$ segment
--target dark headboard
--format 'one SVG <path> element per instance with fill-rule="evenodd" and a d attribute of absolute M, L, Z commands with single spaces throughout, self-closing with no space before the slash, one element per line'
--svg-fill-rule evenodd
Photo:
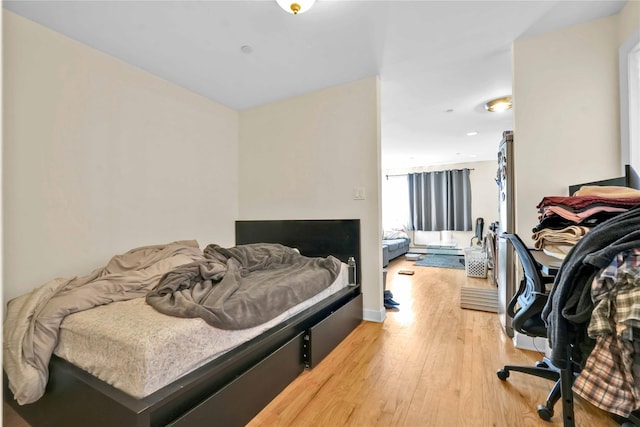
<path fill-rule="evenodd" d="M 310 257 L 324 257 L 332 255 L 346 263 L 349 257 L 353 256 L 356 260 L 357 270 L 357 282 L 361 284 L 360 219 L 339 219 L 337 220 L 248 220 L 236 221 L 236 245 L 254 243 L 278 243 L 298 249 L 302 255 Z"/>
<path fill-rule="evenodd" d="M 586 183 L 578 184 L 569 186 L 569 194 L 572 195 L 582 186 L 592 185 L 605 186 L 622 186 L 636 189 L 640 189 L 640 179 L 637 172 L 629 165 L 625 165 L 625 176 L 604 180 L 597 181 Z"/>
<path fill-rule="evenodd" d="M 633 188 L 636 189 L 640 189 L 640 177 L 633 167 L 629 165 L 625 165 L 625 172 L 627 180 L 627 187 Z"/>

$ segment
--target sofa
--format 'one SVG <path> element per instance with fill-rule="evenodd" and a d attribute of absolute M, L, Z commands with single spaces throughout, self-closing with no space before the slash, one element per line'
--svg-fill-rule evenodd
<path fill-rule="evenodd" d="M 395 231 L 386 231 L 383 233 L 382 244 L 383 266 L 386 267 L 390 261 L 409 252 L 410 243 L 411 241 L 407 234 L 403 231 L 393 230 Z"/>

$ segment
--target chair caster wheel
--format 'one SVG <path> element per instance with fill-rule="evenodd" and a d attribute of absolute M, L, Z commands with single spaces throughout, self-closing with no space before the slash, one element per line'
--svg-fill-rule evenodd
<path fill-rule="evenodd" d="M 503 370 L 505 369 L 501 369 L 496 372 L 497 376 L 500 380 L 505 381 L 509 376 L 509 371 Z"/>
<path fill-rule="evenodd" d="M 536 367 L 543 368 L 549 368 L 548 364 L 542 361 L 537 361 L 535 365 Z"/>
<path fill-rule="evenodd" d="M 537 411 L 540 418 L 546 421 L 550 421 L 554 414 L 554 413 L 553 409 L 547 407 L 542 405 L 537 406 Z"/>

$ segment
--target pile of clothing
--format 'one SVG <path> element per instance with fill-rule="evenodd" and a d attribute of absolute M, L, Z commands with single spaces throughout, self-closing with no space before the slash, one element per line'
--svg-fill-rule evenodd
<path fill-rule="evenodd" d="M 576 243 L 595 226 L 640 204 L 640 191 L 626 187 L 608 186 L 583 186 L 572 196 L 547 196 L 537 205 L 540 222 L 533 230 L 532 238 L 536 249 L 542 250 L 549 255 L 558 258 L 563 259 Z"/>
<path fill-rule="evenodd" d="M 640 327 L 638 312 L 640 305 L 640 204 L 602 224 L 591 229 L 575 246 L 563 262 L 542 312 L 541 316 L 547 327 L 547 335 L 551 349 L 550 360 L 554 366 L 566 366 L 570 361 L 573 366 L 582 368 L 573 385 L 575 393 L 599 408 L 623 417 L 635 416 L 640 408 Z M 640 426 L 635 420 L 632 425 Z"/>

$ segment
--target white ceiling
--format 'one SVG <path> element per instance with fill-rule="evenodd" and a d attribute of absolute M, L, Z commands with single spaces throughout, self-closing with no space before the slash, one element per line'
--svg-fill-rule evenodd
<path fill-rule="evenodd" d="M 624 7 L 626 0 L 468 1 L 402 1 L 318 0 L 310 11 L 296 16 L 283 12 L 273 0 L 239 1 L 42 1 L 4 1 L 5 8 L 197 93 L 239 110 L 378 74 L 381 82 L 382 169 L 494 159 L 503 130 L 512 129 L 512 113 L 487 113 L 482 106 L 488 99 L 511 94 L 511 43 L 516 39 L 615 14 Z M 251 46 L 252 53 L 242 53 L 241 46 Z M 466 136 L 471 131 L 480 132 L 477 136 Z"/>

